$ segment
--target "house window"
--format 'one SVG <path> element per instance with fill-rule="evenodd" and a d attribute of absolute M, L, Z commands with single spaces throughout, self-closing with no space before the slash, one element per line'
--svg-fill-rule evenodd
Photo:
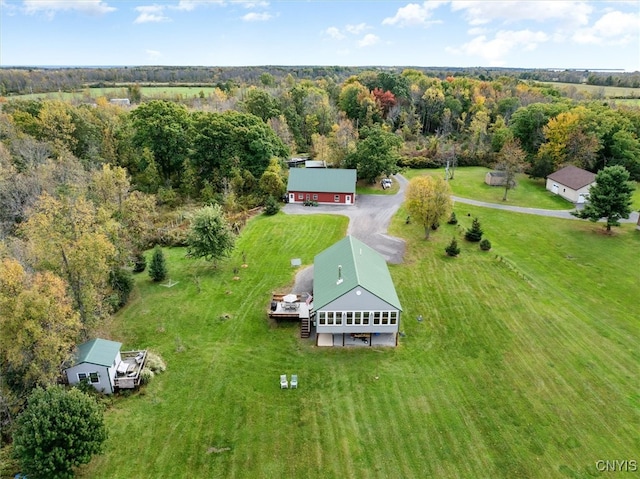
<path fill-rule="evenodd" d="M 336 318 L 335 324 L 338 325 L 342 325 L 345 320 L 345 312 L 339 313 L 341 312 L 337 312 L 336 315 L 335 320 Z"/>
<path fill-rule="evenodd" d="M 318 314 L 319 324 L 324 325 L 326 324 L 326 316 L 325 312 L 319 312 Z"/>
<path fill-rule="evenodd" d="M 347 325 L 351 325 L 353 324 L 354 314 L 353 312 L 347 312 L 346 315 L 346 323 Z M 359 313 L 355 313 L 356 315 Z M 355 323 L 358 324 L 360 323 Z"/>
<path fill-rule="evenodd" d="M 318 196 L 317 194 L 313 194 L 313 200 L 317 200 L 316 201 L 318 200 Z"/>
<path fill-rule="evenodd" d="M 340 195 L 334 195 L 334 202 L 340 202 Z"/>
<path fill-rule="evenodd" d="M 359 311 L 354 313 L 355 323 L 353 324 L 360 325 L 362 321 L 362 312 Z"/>
<path fill-rule="evenodd" d="M 302 200 L 303 198 L 303 193 L 299 193 L 298 195 L 298 199 Z"/>
<path fill-rule="evenodd" d="M 370 313 L 361 313 L 362 315 L 362 324 L 365 325 L 369 325 L 370 323 Z"/>
<path fill-rule="evenodd" d="M 390 312 L 390 324 L 394 325 L 397 324 L 398 314 L 398 312 L 397 311 L 394 311 Z"/>
<path fill-rule="evenodd" d="M 373 315 L 373 323 L 374 325 L 378 325 L 380 324 L 381 314 L 380 312 L 374 312 Z"/>
<path fill-rule="evenodd" d="M 382 324 L 387 325 L 389 324 L 389 313 L 387 312 L 383 312 L 381 313 L 382 319 Z"/>
<path fill-rule="evenodd" d="M 334 312 L 328 312 L 326 313 L 327 319 L 327 323 L 325 324 L 332 325 L 334 324 Z"/>
<path fill-rule="evenodd" d="M 78 373 L 78 379 L 79 381 L 83 381 L 87 379 L 87 374 L 85 373 Z"/>
<path fill-rule="evenodd" d="M 98 383 L 99 381 L 99 376 L 97 372 L 92 372 L 94 373 L 90 373 L 89 375 L 91 383 Z"/>

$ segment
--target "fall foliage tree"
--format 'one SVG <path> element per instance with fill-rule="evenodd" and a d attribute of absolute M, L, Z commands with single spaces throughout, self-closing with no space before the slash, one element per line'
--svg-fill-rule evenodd
<path fill-rule="evenodd" d="M 77 312 L 73 308 L 72 302 L 67 293 L 66 284 L 61 278 L 50 272 L 38 272 L 30 276 L 15 259 L 5 259 L 0 262 L 0 328 L 2 332 L 0 339 L 0 354 L 6 382 L 14 392 L 20 393 L 29 391 L 36 386 L 46 386 L 56 384 L 64 364 L 70 357 L 77 341 L 81 326 Z"/>
<path fill-rule="evenodd" d="M 516 183 L 515 179 L 517 174 L 523 172 L 527 165 L 526 160 L 526 154 L 521 148 L 517 139 L 509 139 L 502 147 L 498 155 L 498 159 L 494 167 L 498 171 L 504 172 L 504 190 L 503 201 L 507 201 L 507 195 L 509 190 L 515 187 Z"/>
<path fill-rule="evenodd" d="M 440 177 L 425 176 L 414 177 L 409 183 L 405 197 L 406 207 L 412 218 L 423 226 L 425 233 L 425 239 L 429 238 L 430 232 L 433 226 L 440 223 L 443 218 L 448 218 L 452 210 L 453 204 L 451 198 L 451 192 L 450 185 Z"/>

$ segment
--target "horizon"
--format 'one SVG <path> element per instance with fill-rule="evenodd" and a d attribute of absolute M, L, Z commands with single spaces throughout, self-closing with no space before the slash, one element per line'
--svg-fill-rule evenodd
<path fill-rule="evenodd" d="M 417 66 L 421 68 L 488 68 L 640 72 L 640 13 L 637 1 L 479 1 L 467 2 L 428 0 L 416 3 L 392 1 L 364 1 L 166 0 L 157 2 L 134 0 L 0 0 L 0 67 L 92 67 L 193 66 L 208 67 L 295 66 Z"/>

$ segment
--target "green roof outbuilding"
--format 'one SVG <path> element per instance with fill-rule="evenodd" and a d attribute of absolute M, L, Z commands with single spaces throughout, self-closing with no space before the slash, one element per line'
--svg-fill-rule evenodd
<path fill-rule="evenodd" d="M 87 363 L 109 367 L 112 365 L 120 350 L 122 343 L 97 338 L 79 345 L 76 364 Z"/>
<path fill-rule="evenodd" d="M 322 193 L 340 193 L 355 194 L 357 177 L 355 169 L 314 168 L 291 168 L 289 172 L 287 191 L 312 191 Z"/>

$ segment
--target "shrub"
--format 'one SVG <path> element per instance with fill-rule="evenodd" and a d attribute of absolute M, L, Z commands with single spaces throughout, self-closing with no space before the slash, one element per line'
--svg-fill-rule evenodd
<path fill-rule="evenodd" d="M 478 219 L 474 217 L 471 228 L 468 229 L 465 234 L 465 239 L 471 242 L 479 242 L 482 238 L 483 231 L 482 231 L 480 223 Z"/>
<path fill-rule="evenodd" d="M 116 268 L 111 270 L 109 276 L 109 283 L 114 292 L 117 296 L 116 309 L 120 308 L 125 305 L 134 286 L 134 280 L 131 272 L 123 268 Z"/>
<path fill-rule="evenodd" d="M 274 215 L 278 213 L 280 209 L 280 206 L 278 202 L 274 197 L 270 195 L 267 199 L 265 203 L 265 207 L 264 212 L 265 215 L 270 216 Z"/>
<path fill-rule="evenodd" d="M 484 240 L 480 241 L 479 246 L 482 251 L 489 251 L 491 248 L 491 242 L 487 239 L 482 239 Z"/>
<path fill-rule="evenodd" d="M 134 255 L 133 262 L 133 271 L 134 273 L 138 273 L 142 272 L 146 269 L 147 263 L 145 255 L 141 252 L 139 252 Z"/>
<path fill-rule="evenodd" d="M 452 212 L 448 221 L 447 220 L 447 224 L 454 225 L 456 225 L 458 222 L 455 212 Z"/>
<path fill-rule="evenodd" d="M 460 254 L 460 249 L 458 246 L 457 240 L 454 237 L 449 244 L 445 249 L 446 254 L 451 257 L 455 257 Z"/>
<path fill-rule="evenodd" d="M 167 270 L 166 263 L 162 249 L 158 246 L 156 246 L 153 251 L 150 267 L 149 265 L 149 275 L 151 279 L 155 282 L 159 282 L 164 280 L 167 276 Z"/>
<path fill-rule="evenodd" d="M 148 351 L 147 356 L 146 362 L 144 366 L 155 373 L 160 373 L 166 371 L 166 365 L 163 359 L 156 353 Z"/>
<path fill-rule="evenodd" d="M 144 385 L 148 384 L 155 375 L 153 371 L 152 370 L 145 367 L 140 373 L 140 385 Z"/>

